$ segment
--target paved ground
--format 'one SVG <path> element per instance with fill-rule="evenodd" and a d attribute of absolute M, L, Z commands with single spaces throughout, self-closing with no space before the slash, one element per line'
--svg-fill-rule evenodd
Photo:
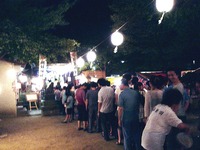
<path fill-rule="evenodd" d="M 41 117 L 43 116 L 22 116 L 20 117 L 3 119 L 0 123 L 0 130 L 1 134 L 7 134 L 6 137 L 0 139 L 0 150 L 65 150 L 63 149 L 72 150 L 122 150 L 123 148 L 122 146 L 118 146 L 115 144 L 116 140 L 113 140 L 108 142 L 104 141 L 99 133 L 94 133 L 90 134 L 83 131 L 76 131 L 76 121 L 72 123 L 66 124 L 61 123 L 63 116 Z"/>

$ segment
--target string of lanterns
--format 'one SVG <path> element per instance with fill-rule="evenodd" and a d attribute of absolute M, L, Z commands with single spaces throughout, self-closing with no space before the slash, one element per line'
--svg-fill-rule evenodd
<path fill-rule="evenodd" d="M 96 56 L 97 57 L 95 52 L 92 50 L 90 50 L 86 55 L 87 60 L 91 65 L 92 67 L 92 63 L 96 60 Z M 81 57 L 79 57 L 76 62 L 77 67 L 82 68 L 84 66 L 85 62 L 85 60 Z"/>
<path fill-rule="evenodd" d="M 174 4 L 174 0 L 156 0 L 156 4 L 155 4 L 158 11 L 158 12 L 162 13 L 161 17 L 158 21 L 158 24 L 161 24 L 165 14 L 170 11 L 172 10 Z M 127 22 L 124 24 L 118 29 L 113 33 L 112 33 L 110 37 L 111 39 L 111 43 L 115 46 L 114 51 L 114 53 L 117 53 L 118 49 L 119 46 L 124 42 L 124 38 L 123 34 L 119 32 L 120 29 L 127 24 Z M 94 50 L 94 48 L 88 52 L 87 53 L 86 57 L 89 63 L 90 61 L 91 65 L 96 59 L 96 53 L 92 50 Z M 82 56 L 77 59 L 76 63 L 79 68 L 82 68 L 84 66 L 85 62 L 83 58 L 82 57 Z M 96 45 L 95 49 L 97 47 Z"/>

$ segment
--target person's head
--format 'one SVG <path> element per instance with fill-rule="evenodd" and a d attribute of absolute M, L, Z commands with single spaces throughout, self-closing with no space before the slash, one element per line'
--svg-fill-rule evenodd
<path fill-rule="evenodd" d="M 162 76 L 154 76 L 154 75 L 150 77 L 150 84 L 151 88 L 156 89 L 154 88 L 158 89 L 162 89 L 164 85 L 164 80 Z"/>
<path fill-rule="evenodd" d="M 73 86 L 73 84 L 70 84 L 66 87 L 70 90 L 71 90 Z"/>
<path fill-rule="evenodd" d="M 126 79 L 129 83 L 130 82 L 132 78 L 132 75 L 130 73 L 126 73 L 122 75 L 122 78 Z"/>
<path fill-rule="evenodd" d="M 150 85 L 150 81 L 147 81 L 145 85 L 145 89 L 148 90 L 152 89 L 151 88 Z"/>
<path fill-rule="evenodd" d="M 80 88 L 84 90 L 87 89 L 87 83 L 84 83 L 80 85 Z"/>
<path fill-rule="evenodd" d="M 181 71 L 177 68 L 171 67 L 172 68 L 168 68 L 167 71 L 167 75 L 169 80 L 173 83 L 174 83 L 178 82 L 181 75 Z"/>
<path fill-rule="evenodd" d="M 124 89 L 129 87 L 129 82 L 124 78 L 122 78 L 120 88 L 120 90 L 124 90 Z"/>
<path fill-rule="evenodd" d="M 59 87 L 55 87 L 55 90 L 59 90 Z"/>
<path fill-rule="evenodd" d="M 100 80 L 99 78 L 97 82 L 100 87 L 105 86 L 106 86 L 106 80 L 104 78 L 100 78 Z"/>
<path fill-rule="evenodd" d="M 66 86 L 63 86 L 63 90 L 66 90 Z"/>
<path fill-rule="evenodd" d="M 162 100 L 161 103 L 162 104 L 166 105 L 170 107 L 176 112 L 177 112 L 179 107 L 179 103 L 182 101 L 183 97 L 180 91 L 176 89 L 174 89 L 170 88 L 166 90 L 163 94 Z"/>
<path fill-rule="evenodd" d="M 138 83 L 138 77 L 133 77 L 131 81 L 132 84 L 135 85 Z"/>
<path fill-rule="evenodd" d="M 91 90 L 92 89 L 96 89 L 97 85 L 97 83 L 95 82 L 91 82 L 90 85 Z"/>
<path fill-rule="evenodd" d="M 139 91 L 143 91 L 143 86 L 142 82 L 138 82 L 137 84 L 138 88 Z"/>
<path fill-rule="evenodd" d="M 106 80 L 106 86 L 110 86 L 110 84 L 111 86 L 110 81 Z"/>
<path fill-rule="evenodd" d="M 66 87 L 65 94 L 66 92 L 66 96 L 71 96 L 72 94 L 71 95 L 71 90 L 73 86 L 74 85 L 69 85 Z"/>

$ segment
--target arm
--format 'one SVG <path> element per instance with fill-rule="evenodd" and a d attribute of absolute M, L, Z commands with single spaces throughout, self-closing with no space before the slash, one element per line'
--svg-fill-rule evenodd
<path fill-rule="evenodd" d="M 85 91 L 82 91 L 82 94 L 83 100 L 85 104 L 86 107 L 86 96 Z"/>
<path fill-rule="evenodd" d="M 165 117 L 166 121 L 167 124 L 173 127 L 177 127 L 178 129 L 185 130 L 187 133 L 189 130 L 189 126 L 187 124 L 183 123 L 181 119 L 178 118 L 174 111 L 174 108 L 172 107 L 177 107 L 180 105 L 175 104 L 171 106 L 171 110 L 166 111 L 165 113 L 166 113 Z"/>
<path fill-rule="evenodd" d="M 187 101 L 186 100 L 184 109 L 186 112 L 189 106 L 189 101 Z"/>
<path fill-rule="evenodd" d="M 118 105 L 118 94 L 115 93 L 115 104 Z"/>
<path fill-rule="evenodd" d="M 189 106 L 190 97 L 186 90 L 184 89 L 183 95 L 183 99 L 185 103 L 184 105 L 184 109 L 186 112 Z"/>
<path fill-rule="evenodd" d="M 102 103 L 98 102 L 98 115 L 99 117 L 100 110 L 102 106 Z"/>
<path fill-rule="evenodd" d="M 177 128 L 183 130 L 185 130 L 188 134 L 189 130 L 189 126 L 188 125 L 184 123 L 179 123 L 181 124 L 178 124 Z"/>
<path fill-rule="evenodd" d="M 123 107 L 118 107 L 118 124 L 121 128 L 122 124 L 122 119 L 121 121 L 123 111 Z"/>
<path fill-rule="evenodd" d="M 71 97 L 69 96 L 68 96 L 66 101 L 65 104 L 68 105 L 69 105 L 71 101 Z"/>
<path fill-rule="evenodd" d="M 150 102 L 149 104 L 150 100 L 150 95 L 148 91 L 145 96 L 145 100 L 144 109 L 144 117 L 146 120 L 149 116 L 150 114 Z"/>
<path fill-rule="evenodd" d="M 98 117 L 102 106 L 102 102 L 103 102 L 101 95 L 101 89 L 98 93 Z"/>
<path fill-rule="evenodd" d="M 89 101 L 88 102 L 89 96 L 89 90 L 86 94 L 85 101 L 86 111 L 88 109 L 88 105 Z"/>
<path fill-rule="evenodd" d="M 86 110 L 88 109 L 88 99 L 85 100 Z"/>

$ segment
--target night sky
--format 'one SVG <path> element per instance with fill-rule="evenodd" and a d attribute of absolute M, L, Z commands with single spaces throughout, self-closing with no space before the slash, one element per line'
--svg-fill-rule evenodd
<path fill-rule="evenodd" d="M 109 35 L 111 31 L 111 27 L 112 23 L 110 18 L 109 1 L 111 0 L 78 0 L 74 6 L 68 10 L 68 11 L 65 16 L 66 21 L 70 24 L 69 25 L 64 27 L 60 27 L 56 34 L 58 34 L 63 37 L 74 39 L 81 43 L 81 46 L 86 45 L 94 46 L 103 40 Z"/>

